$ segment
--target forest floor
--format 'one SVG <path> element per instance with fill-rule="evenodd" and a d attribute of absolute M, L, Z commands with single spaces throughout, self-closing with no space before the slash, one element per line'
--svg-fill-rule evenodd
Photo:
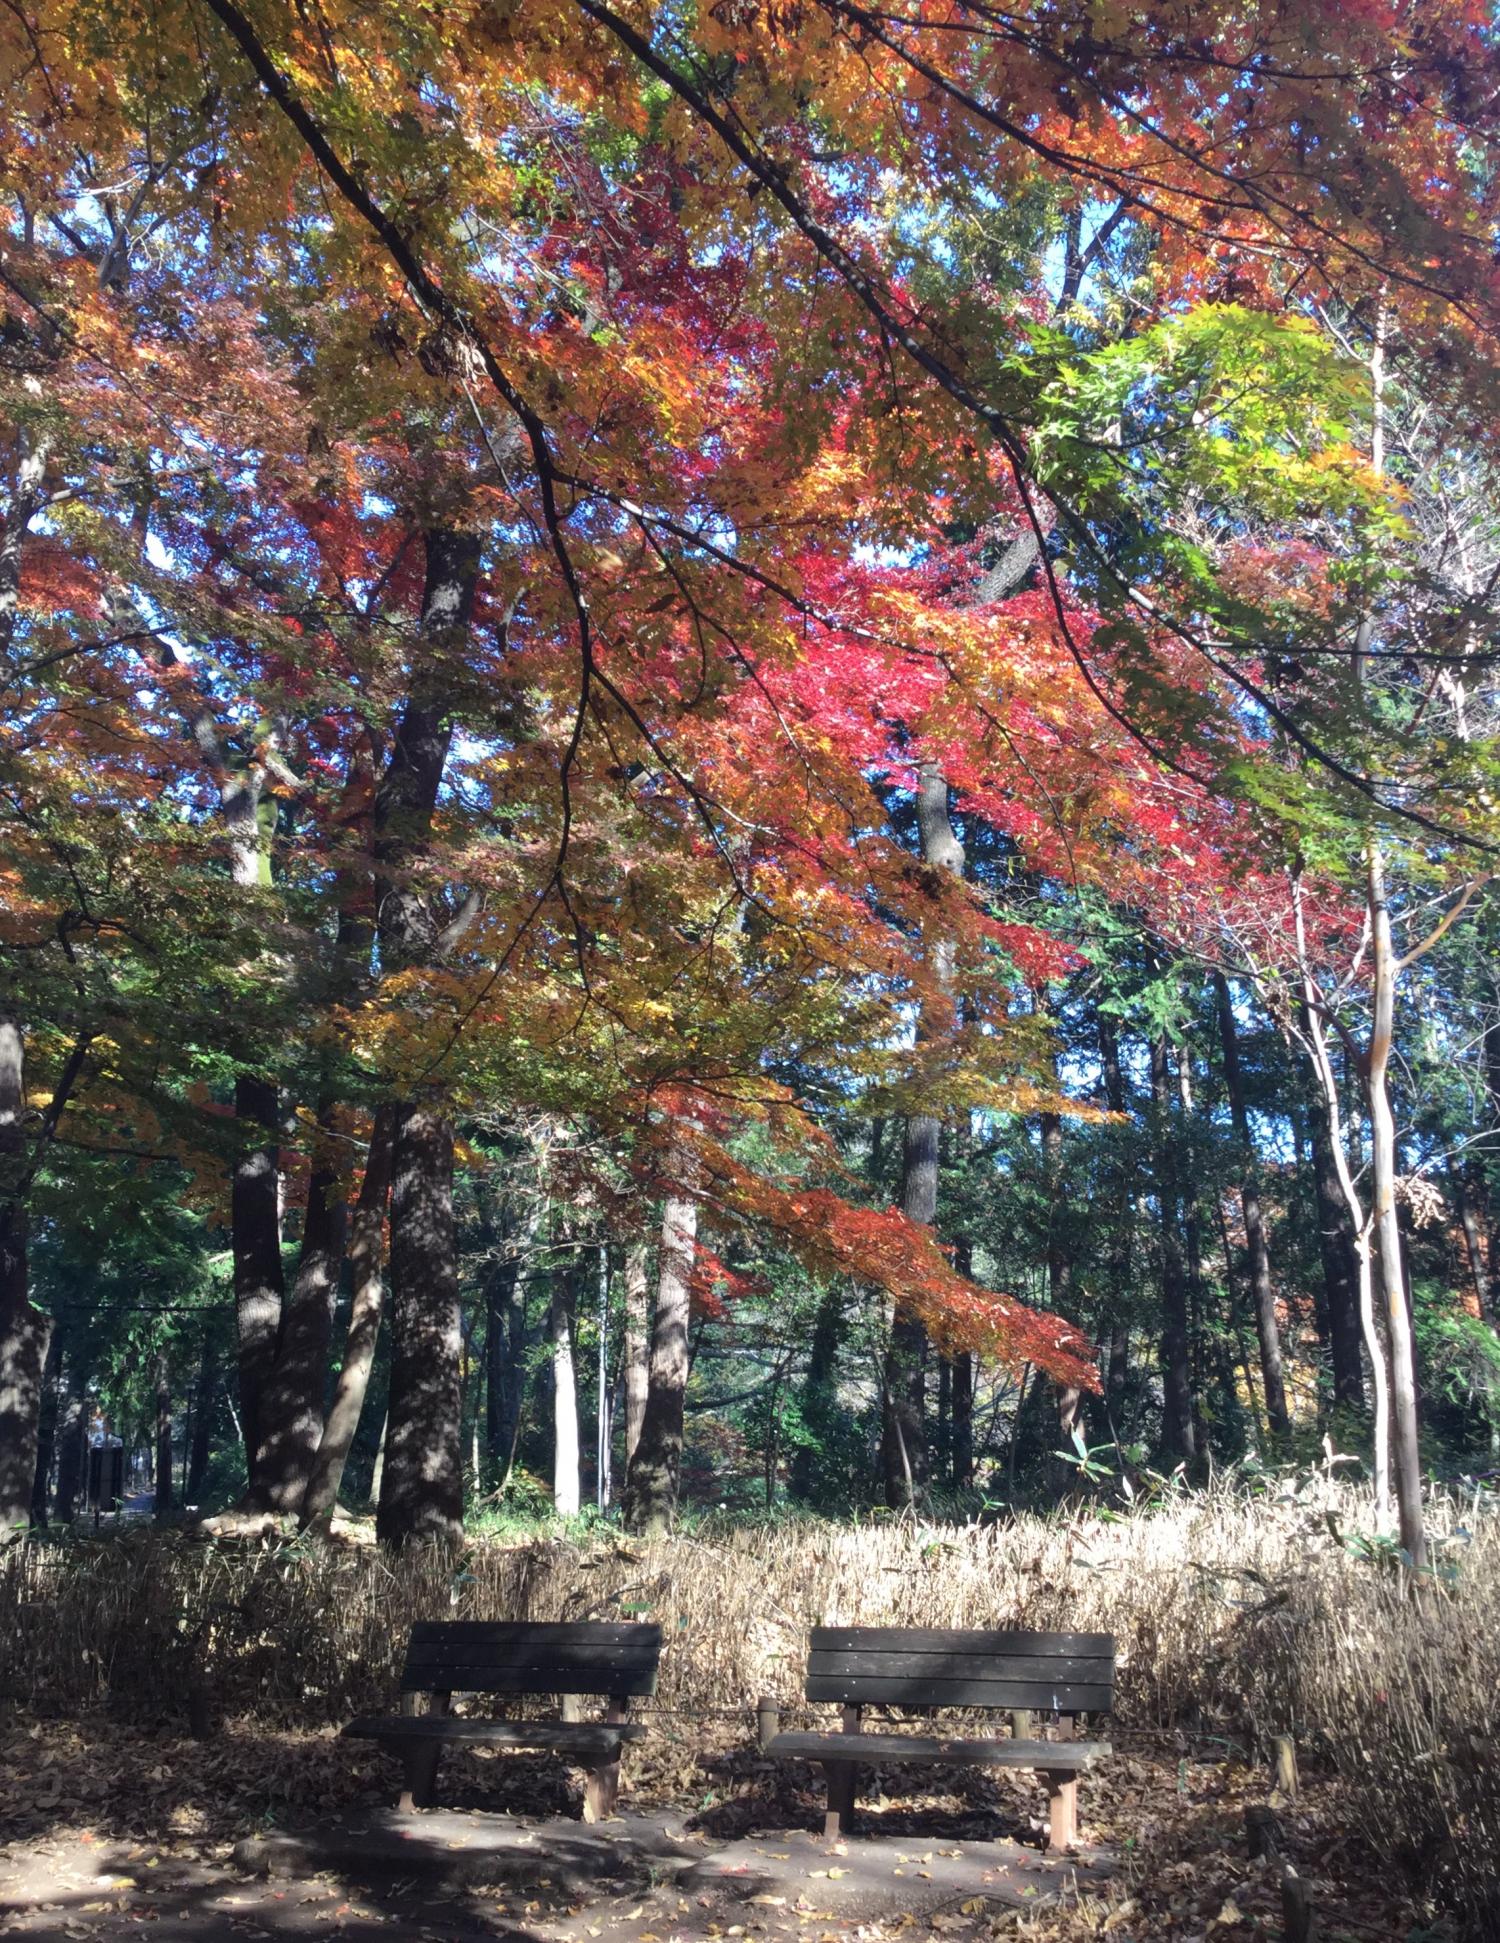
<path fill-rule="evenodd" d="M 254 1722 L 227 1723 L 206 1742 L 147 1732 L 98 1715 L 78 1722 L 12 1722 L 0 1740 L 0 1934 L 110 1942 L 152 1925 L 187 1943 L 223 1938 L 421 1939 L 421 1943 L 662 1943 L 720 1937 L 878 1943 L 1014 1936 L 1056 1943 L 1241 1943 L 1283 1935 L 1279 1889 L 1268 1865 L 1246 1858 L 1244 1807 L 1267 1802 L 1268 1779 L 1217 1747 L 1163 1735 L 1117 1734 L 1115 1758 L 1083 1782 L 1084 1832 L 1109 1875 L 1080 1872 L 1042 1855 L 1040 1786 L 1029 1776 L 976 1776 L 963 1797 L 870 1799 L 851 1842 L 827 1847 L 813 1836 L 821 1814 L 814 1771 L 764 1763 L 730 1723 L 710 1723 L 709 1736 L 655 1737 L 636 1753 L 621 1810 L 645 1839 L 620 1879 L 581 1882 L 576 1870 L 545 1871 L 548 1839 L 562 1855 L 567 1833 L 546 1820 L 576 1812 L 576 1778 L 544 1759 L 462 1753 L 445 1772 L 439 1791 L 456 1812 L 513 1809 L 536 1821 L 541 1864 L 508 1881 L 461 1878 L 461 1871 L 370 1869 L 347 1834 L 388 1814 L 395 1769 L 381 1754 L 322 1733 L 278 1732 Z M 1288 1854 L 1311 1887 L 1321 1943 L 1437 1943 L 1451 1936 L 1353 1836 L 1338 1782 L 1309 1773 L 1295 1802 L 1278 1806 Z M 280 1831 L 346 1831 L 336 1867 L 265 1877 L 240 1866 Z M 766 1858 L 777 1878 L 749 1898 L 732 1880 L 746 1855 Z M 652 1848 L 696 1859 L 696 1868 L 650 1860 Z"/>

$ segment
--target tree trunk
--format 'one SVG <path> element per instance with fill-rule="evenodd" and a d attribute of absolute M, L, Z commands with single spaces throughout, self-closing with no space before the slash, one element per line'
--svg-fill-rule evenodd
<path fill-rule="evenodd" d="M 1233 1124 L 1242 1154 L 1241 1204 L 1244 1218 L 1251 1291 L 1269 1428 L 1273 1438 L 1286 1439 L 1291 1429 L 1284 1378 L 1282 1352 L 1259 1179 L 1259 1162 L 1251 1135 L 1239 1057 L 1237 1034 L 1229 985 L 1220 972 L 1214 978 L 1226 1086 Z"/>
<path fill-rule="evenodd" d="M 554 1450 L 553 1477 L 554 1514 L 560 1517 L 577 1517 L 581 1504 L 580 1455 L 577 1378 L 575 1358 L 576 1264 L 571 1258 L 562 1270 L 554 1271 L 552 1296 L 548 1313 L 548 1332 L 551 1350 Z"/>
<path fill-rule="evenodd" d="M 1491 1292 L 1485 1240 L 1481 1219 L 1481 1202 L 1475 1188 L 1482 1185 L 1482 1176 L 1478 1177 L 1465 1166 L 1450 1163 L 1449 1175 L 1465 1243 L 1465 1251 L 1480 1318 L 1491 1319 Z"/>
<path fill-rule="evenodd" d="M 18 1023 L 0 1015 L 0 1536 L 29 1522 L 36 1471 L 43 1372 L 53 1324 L 30 1302 L 28 1252 L 28 1191 L 25 1130 L 24 1040 Z"/>
<path fill-rule="evenodd" d="M 62 1358 L 62 1331 L 55 1326 L 50 1337 L 43 1369 L 38 1421 L 38 1450 L 32 1498 L 32 1524 L 39 1529 L 46 1529 L 48 1524 L 59 1406 L 59 1386 Z"/>
<path fill-rule="evenodd" d="M 511 1447 L 513 1423 L 509 1408 L 511 1311 L 514 1303 L 519 1270 L 518 1258 L 510 1251 L 511 1236 L 502 1238 L 507 1252 L 501 1260 L 493 1264 L 485 1284 L 485 1475 L 487 1488 L 494 1489 L 503 1479 Z"/>
<path fill-rule="evenodd" d="M 331 1524 L 348 1457 L 363 1408 L 375 1354 L 384 1302 L 384 1228 L 390 1187 L 396 1107 L 388 1103 L 379 1108 L 373 1124 L 365 1171 L 350 1228 L 348 1253 L 353 1289 L 343 1360 L 311 1470 L 301 1510 L 302 1525 L 326 1531 Z"/>
<path fill-rule="evenodd" d="M 1311 1147 L 1334 1398 L 1335 1404 L 1361 1412 L 1366 1404 L 1361 1356 L 1361 1329 L 1355 1227 L 1340 1181 L 1333 1143 L 1327 1097 L 1320 1079 L 1311 1111 Z M 1302 1032 L 1307 1033 L 1308 1023 L 1304 1007 Z"/>
<path fill-rule="evenodd" d="M 1122 1154 L 1115 1158 L 1109 1181 L 1109 1229 L 1106 1247 L 1106 1268 L 1109 1297 L 1109 1328 L 1105 1383 L 1105 1399 L 1112 1437 L 1121 1437 L 1129 1354 L 1129 1306 L 1133 1244 L 1131 1171 Z M 1106 1106 L 1111 1113 L 1123 1117 L 1127 1111 L 1127 1099 L 1116 1024 L 1112 1016 L 1098 1008 L 1096 1015 Z M 1114 1137 L 1123 1149 L 1123 1127 L 1114 1128 Z"/>
<path fill-rule="evenodd" d="M 462 1536 L 463 1502 L 461 1447 L 461 1349 L 452 1194 L 454 1145 L 452 1123 L 436 1103 L 406 1102 L 397 1109 L 391 1195 L 391 1365 L 384 1468 L 377 1518 L 377 1536 L 387 1545 L 418 1541 L 456 1542 Z"/>
<path fill-rule="evenodd" d="M 916 1503 L 926 1491 L 928 1463 L 925 1416 L 926 1333 L 919 1319 L 904 1312 L 897 1303 L 883 1378 L 884 1420 L 882 1445 L 886 1503 L 893 1508 Z M 961 878 L 966 855 L 952 827 L 947 780 L 935 762 L 923 762 L 919 772 L 916 800 L 920 853 L 924 866 Z M 903 1153 L 902 1207 L 908 1219 L 929 1227 L 935 1223 L 938 1193 L 940 1122 L 935 1116 L 918 1113 L 907 1120 Z M 936 931 L 926 941 L 927 958 L 937 982 L 945 992 L 951 989 L 954 965 L 952 940 Z M 918 1025 L 918 1041 L 948 1029 L 948 1021 L 924 1017 Z"/>
<path fill-rule="evenodd" d="M 1402 1545 L 1414 1570 L 1424 1566 L 1426 1554 L 1413 1337 L 1401 1251 L 1401 1240 L 1395 1196 L 1396 1164 L 1395 1129 L 1387 1084 L 1398 968 L 1393 946 L 1380 848 L 1372 834 L 1367 847 L 1367 906 L 1371 929 L 1371 1034 L 1366 1066 L 1367 1098 L 1371 1130 L 1371 1224 L 1383 1290 L 1387 1338 L 1390 1347 L 1392 1467 Z"/>
<path fill-rule="evenodd" d="M 626 1254 L 624 1278 L 624 1367 L 623 1374 L 625 1426 L 624 1437 L 626 1474 L 636 1451 L 646 1410 L 649 1385 L 650 1351 L 648 1305 L 648 1243 L 643 1237 L 631 1242 Z"/>
<path fill-rule="evenodd" d="M 686 1385 L 689 1372 L 689 1331 L 692 1277 L 695 1260 L 698 1205 L 692 1194 L 697 1172 L 681 1152 L 676 1158 L 677 1183 L 669 1191 L 664 1205 L 659 1252 L 658 1286 L 653 1324 L 646 1405 L 640 1433 L 627 1473 L 624 1503 L 625 1528 L 638 1534 L 661 1535 L 670 1529 L 678 1503 Z"/>
<path fill-rule="evenodd" d="M 1048 1110 L 1040 1116 L 1041 1143 L 1048 1201 L 1047 1258 L 1049 1305 L 1055 1313 L 1066 1316 L 1070 1306 L 1072 1264 L 1062 1227 L 1064 1203 L 1062 1118 L 1059 1113 Z M 1054 1496 L 1066 1491 L 1075 1474 L 1063 1454 L 1072 1451 L 1074 1435 L 1081 1427 L 1082 1392 L 1074 1385 L 1058 1385 L 1053 1388 L 1058 1417 L 1059 1448 L 1048 1462 L 1048 1482 Z"/>
<path fill-rule="evenodd" d="M 206 1325 L 204 1329 L 194 1394 L 192 1430 L 184 1486 L 184 1501 L 187 1506 L 196 1508 L 200 1503 L 212 1449 L 212 1426 L 220 1379 L 210 1328 Z"/>
<path fill-rule="evenodd" d="M 1338 1081 L 1328 1049 L 1321 1015 L 1317 1009 L 1315 985 L 1307 965 L 1300 892 L 1294 884 L 1299 962 L 1303 987 L 1301 1020 L 1306 1046 L 1321 1090 L 1329 1137 L 1329 1151 L 1354 1238 L 1357 1296 L 1361 1329 L 1371 1372 L 1374 1408 L 1373 1437 L 1373 1469 L 1376 1524 L 1383 1531 L 1388 1520 L 1390 1495 L 1390 1394 L 1385 1353 L 1375 1321 L 1370 1224 L 1358 1194 L 1345 1137 Z"/>
<path fill-rule="evenodd" d="M 87 1416 L 84 1381 L 74 1358 L 70 1356 L 65 1361 L 64 1398 L 59 1427 L 57 1476 L 54 1515 L 59 1525 L 70 1526 L 76 1516 L 85 1459 Z"/>
<path fill-rule="evenodd" d="M 1150 1042 L 1150 1068 L 1155 1170 L 1161 1237 L 1163 1329 L 1160 1346 L 1164 1396 L 1161 1443 L 1164 1461 L 1195 1464 L 1197 1455 L 1190 1359 L 1188 1295 L 1180 1223 L 1180 1193 L 1174 1131 L 1170 1117 L 1167 1096 L 1167 1043 L 1160 1034 Z"/>
<path fill-rule="evenodd" d="M 155 1416 L 154 1461 L 154 1512 L 157 1519 L 165 1518 L 171 1511 L 173 1502 L 172 1457 L 172 1397 L 167 1352 L 163 1350 L 156 1355 L 154 1371 Z"/>
<path fill-rule="evenodd" d="M 417 1540 L 455 1541 L 461 1536 L 463 1511 L 461 1348 L 452 1196 L 453 1128 L 440 1100 L 405 1101 L 396 1108 L 391 1202 L 391 1375 L 377 1533 L 385 1544 Z M 431 962 L 445 948 L 421 866 L 452 737 L 452 665 L 467 638 L 481 559 L 479 536 L 458 528 L 432 527 L 424 531 L 425 572 L 419 650 L 412 672 L 410 693 L 395 727 L 390 760 L 376 792 L 373 848 L 381 967 L 388 973 Z"/>
<path fill-rule="evenodd" d="M 924 1497 L 928 1478 L 926 1406 L 927 1334 L 919 1318 L 904 1310 L 897 1301 L 884 1364 L 882 1456 L 886 1505 L 894 1509 L 914 1506 Z M 931 1115 L 912 1115 L 905 1125 L 902 1205 L 909 1220 L 930 1226 L 935 1218 L 938 1189 L 940 1121 Z"/>
<path fill-rule="evenodd" d="M 281 1243 L 279 1151 L 274 1139 L 278 1112 L 276 1086 L 254 1075 L 241 1074 L 235 1084 L 235 1113 L 242 1145 L 233 1173 L 231 1196 L 233 1280 L 238 1330 L 238 1364 L 241 1424 L 245 1445 L 250 1495 L 260 1486 L 255 1464 L 262 1447 L 262 1408 L 264 1392 L 274 1370 L 284 1288 Z"/>
<path fill-rule="evenodd" d="M 610 1257 L 608 1243 L 601 1243 L 598 1250 L 596 1326 L 597 1338 L 596 1363 L 596 1506 L 602 1513 L 613 1501 L 614 1387 L 611 1374 L 610 1279 Z"/>
<path fill-rule="evenodd" d="M 333 1103 L 325 1099 L 318 1113 L 318 1140 L 310 1169 L 299 1258 L 292 1287 L 283 1305 L 274 1366 L 261 1396 L 260 1443 L 247 1505 L 294 1516 L 302 1510 L 324 1426 L 324 1405 L 333 1312 L 342 1273 L 348 1217 L 334 1142 L 339 1116 Z"/>
<path fill-rule="evenodd" d="M 370 1503 L 378 1509 L 382 1495 L 389 1416 L 388 1411 L 383 1414 L 370 1476 L 369 1495 Z"/>

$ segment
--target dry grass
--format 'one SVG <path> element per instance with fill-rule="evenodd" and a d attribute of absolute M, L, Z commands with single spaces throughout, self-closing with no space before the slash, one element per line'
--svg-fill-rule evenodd
<path fill-rule="evenodd" d="M 979 1527 L 785 1525 L 642 1544 L 610 1538 L 476 1546 L 458 1563 L 429 1553 L 389 1560 L 367 1547 L 238 1549 L 149 1534 L 15 1547 L 0 1557 L 0 1611 L 16 1617 L 0 1670 L 0 1693 L 37 1712 L 79 1711 L 97 1703 L 157 1719 L 181 1714 L 189 1681 L 206 1677 L 222 1710 L 286 1724 L 316 1725 L 389 1703 L 405 1629 L 418 1616 L 573 1618 L 640 1613 L 660 1620 L 668 1641 L 657 1704 L 664 1714 L 737 1712 L 749 1723 L 759 1693 L 797 1698 L 806 1628 L 817 1621 L 1110 1630 L 1120 1643 L 1119 1716 L 1136 1729 L 1186 1729 L 1254 1757 L 1275 1733 L 1292 1732 L 1305 1758 L 1340 1773 L 1363 1836 L 1419 1885 L 1482 1923 L 1500 1921 L 1500 1627 L 1500 1517 L 1450 1499 L 1433 1507 L 1444 1573 L 1416 1592 L 1384 1565 L 1350 1555 L 1331 1529 L 1358 1530 L 1365 1511 L 1356 1494 L 1318 1477 L 1280 1495 L 1253 1495 L 1230 1484 L 1112 1523 L 1089 1512 Z"/>

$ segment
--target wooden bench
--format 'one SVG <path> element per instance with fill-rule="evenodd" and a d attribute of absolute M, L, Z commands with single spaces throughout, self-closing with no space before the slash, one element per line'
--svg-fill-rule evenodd
<path fill-rule="evenodd" d="M 927 1763 L 1031 1769 L 1044 1775 L 1049 1797 L 1049 1843 L 1064 1851 L 1077 1841 L 1077 1776 L 1110 1754 L 1108 1744 L 1078 1739 L 1032 1739 L 1032 1716 L 1039 1711 L 1061 1715 L 1076 1736 L 1077 1716 L 1111 1711 L 1114 1679 L 1114 1640 L 1110 1635 L 824 1627 L 812 1629 L 806 1688 L 807 1700 L 842 1702 L 842 1733 L 781 1732 L 775 1703 L 761 1703 L 762 1750 L 775 1757 L 808 1759 L 823 1765 L 827 1779 L 826 1838 L 846 1833 L 852 1824 L 859 1763 Z M 1004 1710 L 1012 1716 L 1009 1737 L 950 1737 L 861 1731 L 862 1713 L 872 1707 L 922 1711 L 947 1708 Z"/>
<path fill-rule="evenodd" d="M 656 1624 L 425 1622 L 412 1627 L 401 1677 L 402 1714 L 359 1718 L 342 1729 L 344 1737 L 381 1741 L 400 1755 L 404 1767 L 403 1812 L 429 1805 L 443 1748 L 464 1743 L 558 1753 L 587 1770 L 582 1818 L 591 1823 L 611 1815 L 617 1798 L 622 1744 L 644 1736 L 645 1726 L 628 1721 L 629 1700 L 654 1693 L 661 1645 L 661 1630 Z M 544 1719 L 472 1719 L 453 1716 L 449 1707 L 454 1693 L 560 1696 L 559 1715 Z M 607 1700 L 602 1722 L 580 1720 L 577 1697 L 599 1695 Z M 425 1711 L 415 1711 L 421 1696 L 427 1697 Z"/>

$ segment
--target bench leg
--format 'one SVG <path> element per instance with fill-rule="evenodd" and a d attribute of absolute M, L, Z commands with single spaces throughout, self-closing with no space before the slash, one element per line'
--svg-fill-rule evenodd
<path fill-rule="evenodd" d="M 1049 1771 L 1045 1774 L 1049 1803 L 1049 1848 L 1065 1852 L 1076 1846 L 1078 1835 L 1078 1815 L 1077 1811 L 1078 1781 L 1075 1772 Z"/>
<path fill-rule="evenodd" d="M 856 1789 L 856 1767 L 853 1762 L 823 1762 L 827 1786 L 827 1801 L 824 1831 L 825 1839 L 831 1840 L 852 1832 Z"/>
<path fill-rule="evenodd" d="M 406 1744 L 402 1749 L 404 1784 L 398 1805 L 401 1813 L 409 1813 L 428 1806 L 432 1797 L 443 1744 L 434 1739 Z"/>
<path fill-rule="evenodd" d="M 582 1818 L 585 1823 L 592 1824 L 608 1819 L 614 1814 L 618 1795 L 621 1764 L 618 1754 L 614 1759 L 591 1765 L 586 1771 L 583 1799 Z"/>

